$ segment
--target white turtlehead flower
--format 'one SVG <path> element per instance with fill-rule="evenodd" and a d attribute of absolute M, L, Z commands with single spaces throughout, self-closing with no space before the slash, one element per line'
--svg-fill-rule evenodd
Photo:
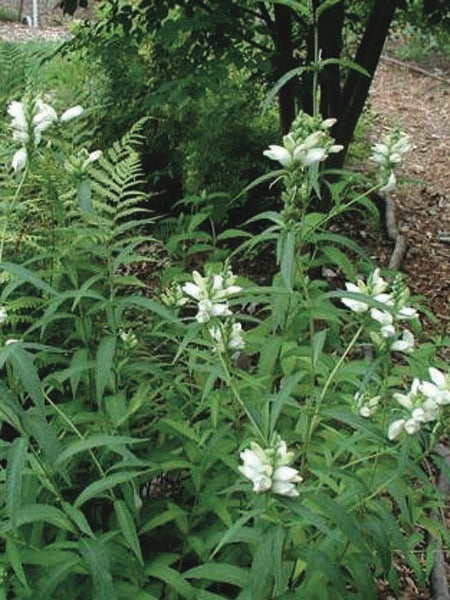
<path fill-rule="evenodd" d="M 4 324 L 6 321 L 8 317 L 8 315 L 6 310 L 4 307 L 0 307 L 0 325 Z"/>
<path fill-rule="evenodd" d="M 367 312 L 368 308 L 368 304 L 362 301 L 349 298 L 342 298 L 341 300 L 343 304 L 344 304 L 354 312 L 360 313 Z M 347 291 L 361 294 L 366 292 L 361 290 L 359 285 L 356 285 L 350 282 L 346 282 L 345 285 Z"/>
<path fill-rule="evenodd" d="M 381 192 L 390 192 L 394 190 L 396 186 L 397 182 L 396 177 L 393 171 L 391 171 L 389 175 L 389 177 L 387 181 L 380 189 Z"/>
<path fill-rule="evenodd" d="M 318 147 L 308 149 L 297 154 L 297 149 L 295 155 L 302 164 L 307 167 L 320 162 L 324 161 L 327 157 L 327 153 L 326 148 Z"/>
<path fill-rule="evenodd" d="M 22 147 L 14 153 L 11 163 L 11 166 L 15 172 L 19 172 L 25 168 L 27 161 L 28 156 L 26 148 Z"/>
<path fill-rule="evenodd" d="M 399 419 L 391 423 L 388 432 L 388 438 L 392 440 L 396 439 L 403 431 L 410 435 L 417 433 L 420 429 L 422 424 L 434 421 L 439 418 L 440 408 L 437 402 L 432 398 L 424 396 L 420 379 L 414 378 L 410 391 L 406 394 L 395 393 L 394 397 L 399 404 L 405 409 L 408 414 L 408 418 Z"/>
<path fill-rule="evenodd" d="M 12 101 L 8 106 L 7 111 L 8 115 L 12 118 L 11 126 L 14 128 L 21 128 L 26 129 L 28 125 L 25 113 L 25 108 L 23 102 L 17 101 Z"/>
<path fill-rule="evenodd" d="M 445 375 L 442 371 L 431 366 L 428 370 L 431 380 L 431 382 L 425 381 L 422 382 L 420 388 L 421 392 L 427 397 L 435 402 L 439 406 L 450 404 L 450 374 Z"/>
<path fill-rule="evenodd" d="M 381 335 L 385 338 L 391 337 L 395 335 L 395 328 L 393 324 L 393 317 L 391 313 L 374 308 L 372 308 L 370 312 L 372 318 L 381 324 Z"/>
<path fill-rule="evenodd" d="M 278 162 L 284 167 L 288 167 L 292 165 L 294 161 L 292 153 L 283 146 L 275 145 L 269 145 L 269 149 L 264 151 L 263 155 L 270 159 Z"/>
<path fill-rule="evenodd" d="M 201 323 L 206 323 L 213 317 L 227 317 L 232 315 L 226 300 L 231 296 L 241 291 L 241 287 L 234 284 L 235 277 L 230 270 L 220 275 L 209 275 L 204 277 L 195 270 L 192 274 L 194 282 L 187 282 L 182 287 L 183 293 L 198 302 L 198 312 L 196 316 L 197 321 Z"/>
<path fill-rule="evenodd" d="M 380 276 L 380 269 L 376 268 L 368 278 L 366 283 L 362 280 L 358 280 L 356 285 L 350 282 L 346 282 L 345 285 L 347 291 L 357 293 L 371 297 L 380 302 L 389 306 L 392 304 L 392 299 L 390 295 L 384 293 L 388 286 L 387 282 Z M 343 298 L 342 302 L 354 312 L 367 312 L 369 308 L 368 304 L 363 301 L 349 298 Z"/>
<path fill-rule="evenodd" d="M 257 493 L 268 491 L 272 485 L 272 479 L 273 469 L 272 462 L 263 449 L 256 442 L 251 442 L 250 449 L 247 449 L 240 453 L 240 457 L 243 461 L 243 465 L 238 467 L 239 471 L 248 479 L 253 483 L 253 490 Z"/>
<path fill-rule="evenodd" d="M 98 160 L 102 155 L 102 151 L 101 150 L 97 150 L 90 153 L 88 153 L 87 157 L 84 161 L 82 165 L 82 171 L 85 171 L 88 165 Z"/>
<path fill-rule="evenodd" d="M 242 326 L 240 322 L 237 322 L 232 324 L 231 332 L 228 344 L 229 350 L 238 350 L 243 349 L 245 345 L 242 333 Z"/>
<path fill-rule="evenodd" d="M 396 311 L 396 318 L 400 320 L 405 320 L 414 319 L 418 317 L 418 313 L 417 310 L 411 307 L 403 306 Z"/>
<path fill-rule="evenodd" d="M 238 468 L 241 473 L 253 482 L 253 491 L 260 492 L 272 491 L 273 493 L 289 497 L 296 497 L 300 494 L 295 485 L 304 481 L 296 469 L 289 466 L 293 459 L 293 453 L 287 451 L 286 443 L 278 438 L 273 447 L 263 450 L 259 445 L 254 442 L 250 444 L 251 449 L 241 453 L 240 456 L 244 464 Z"/>
<path fill-rule="evenodd" d="M 371 417 L 378 409 L 381 398 L 379 395 L 371 397 L 361 392 L 357 392 L 354 396 L 354 399 L 359 413 L 362 417 L 367 418 Z"/>
<path fill-rule="evenodd" d="M 295 484 L 301 483 L 303 479 L 294 468 L 287 466 L 280 466 L 275 468 L 272 478 L 272 491 L 273 493 L 289 497 L 298 497 L 300 494 Z"/>
<path fill-rule="evenodd" d="M 65 111 L 63 113 L 60 118 L 60 122 L 65 123 L 70 121 L 80 116 L 84 111 L 83 107 L 81 105 L 78 105 L 71 107 Z"/>
<path fill-rule="evenodd" d="M 203 299 L 198 302 L 198 311 L 195 318 L 200 323 L 205 323 L 209 321 L 212 317 L 227 317 L 232 315 L 227 303 L 214 303 L 208 299 Z"/>
<path fill-rule="evenodd" d="M 320 129 L 328 129 L 335 125 L 335 124 L 337 121 L 337 119 L 335 118 L 330 118 L 323 120 L 320 127 L 322 128 Z"/>
<path fill-rule="evenodd" d="M 49 128 L 52 124 L 58 120 L 57 112 L 52 107 L 43 101 L 39 97 L 35 99 L 34 108 L 34 115 L 32 119 L 32 123 L 34 130 L 34 139 L 36 146 L 40 143 L 43 132 Z"/>
<path fill-rule="evenodd" d="M 413 351 L 415 341 L 412 332 L 405 328 L 402 332 L 401 337 L 392 343 L 390 347 L 391 350 L 405 353 L 409 353 Z"/>

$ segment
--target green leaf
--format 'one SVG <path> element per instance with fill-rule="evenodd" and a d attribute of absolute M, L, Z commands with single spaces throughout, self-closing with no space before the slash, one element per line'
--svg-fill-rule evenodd
<path fill-rule="evenodd" d="M 38 522 L 42 522 L 50 524 L 57 528 L 74 533 L 75 531 L 71 523 L 63 512 L 52 505 L 34 503 L 20 506 L 16 511 L 16 523 L 17 527 L 31 523 Z M 11 527 L 8 523 L 2 523 L 0 526 L 0 532 L 10 531 Z"/>
<path fill-rule="evenodd" d="M 116 340 L 115 336 L 111 335 L 101 339 L 96 353 L 95 376 L 96 396 L 98 405 L 100 405 L 104 394 L 105 389 L 109 382 L 113 373 L 113 363 L 115 351 Z"/>
<path fill-rule="evenodd" d="M 56 293 L 45 281 L 40 278 L 33 272 L 20 265 L 15 264 L 7 262 L 3 263 L 0 263 L 0 270 L 4 270 L 20 281 L 22 283 L 28 283 L 36 288 L 46 292 L 52 295 Z"/>
<path fill-rule="evenodd" d="M 144 565 L 143 559 L 135 525 L 131 513 L 130 513 L 126 504 L 123 500 L 116 500 L 114 503 L 114 507 L 117 519 L 122 533 L 126 542 L 141 564 Z"/>
<path fill-rule="evenodd" d="M 346 277 L 350 279 L 355 279 L 355 269 L 351 260 L 340 249 L 333 246 L 327 246 L 321 249 L 324 256 L 330 263 L 335 265 L 342 269 Z"/>
<path fill-rule="evenodd" d="M 80 211 L 84 214 L 92 214 L 92 201 L 91 203 L 92 195 L 92 188 L 90 179 L 83 177 L 81 180 L 77 181 L 76 189 L 77 191 L 77 195 Z"/>
<path fill-rule="evenodd" d="M 104 434 L 95 434 L 86 439 L 76 441 L 71 444 L 61 453 L 55 463 L 55 465 L 61 465 L 63 462 L 79 453 L 93 448 L 105 446 L 112 448 L 125 446 L 129 444 L 140 443 L 146 440 L 142 438 L 135 438 L 124 436 L 115 436 Z"/>
<path fill-rule="evenodd" d="M 197 443 L 199 442 L 198 436 L 192 426 L 187 423 L 166 418 L 163 418 L 158 423 L 158 429 L 165 431 L 173 432 L 177 434 L 182 439 L 189 439 Z"/>
<path fill-rule="evenodd" d="M 14 440 L 11 445 L 8 457 L 8 462 L 6 470 L 6 511 L 11 521 L 13 527 L 17 524 L 17 512 L 21 504 L 22 480 L 26 459 L 28 440 L 22 436 Z"/>
<path fill-rule="evenodd" d="M 289 577 L 289 567 L 283 560 L 283 548 L 285 535 L 281 526 L 275 525 L 262 532 L 261 538 L 254 551 L 251 572 L 251 581 L 250 585 L 252 592 L 252 597 L 257 598 L 262 600 L 277 597 L 281 594 L 286 591 L 287 580 Z M 277 582 L 276 588 L 278 593 L 274 593 L 274 584 L 276 579 Z M 287 578 L 286 575 L 286 565 L 288 569 Z"/>
<path fill-rule="evenodd" d="M 105 491 L 110 490 L 117 485 L 136 478 L 142 475 L 142 472 L 136 471 L 130 471 L 126 472 L 120 472 L 109 475 L 100 480 L 95 481 L 84 489 L 78 496 L 73 504 L 77 509 L 87 501 L 92 498 L 102 495 Z"/>
<path fill-rule="evenodd" d="M 57 458 L 61 451 L 61 444 L 54 429 L 48 422 L 44 414 L 38 408 L 31 408 L 25 412 L 23 420 L 24 427 L 29 434 L 36 440 L 42 451 L 42 457 L 47 465 L 53 467 Z"/>
<path fill-rule="evenodd" d="M 271 104 L 272 104 L 281 88 L 285 85 L 292 79 L 302 74 L 303 72 L 312 70 L 312 66 L 299 66 L 301 67 L 296 67 L 290 70 L 277 80 L 273 87 L 268 91 L 263 107 L 263 111 L 267 110 Z M 289 4 L 286 2 L 281 2 L 284 4 Z M 296 2 L 292 4 L 300 4 Z"/>
<path fill-rule="evenodd" d="M 348 512 L 335 500 L 326 494 L 321 492 L 316 492 L 308 495 L 309 500 L 319 508 L 323 514 L 327 516 L 335 526 L 341 529 L 344 534 L 351 543 L 370 559 L 370 551 L 360 530 L 358 523 L 354 517 Z"/>
<path fill-rule="evenodd" d="M 55 597 L 55 591 L 60 584 L 73 572 L 77 571 L 81 562 L 80 558 L 77 556 L 71 559 L 66 559 L 61 563 L 52 568 L 39 580 L 38 588 L 35 593 L 35 600 L 53 600 Z"/>
<path fill-rule="evenodd" d="M 94 538 L 95 535 L 90 526 L 85 516 L 82 511 L 76 508 L 67 502 L 63 501 L 62 506 L 64 510 L 73 523 L 77 526 L 80 531 L 89 537 Z"/>
<path fill-rule="evenodd" d="M 344 58 L 328 58 L 321 61 L 321 67 L 326 66 L 332 64 L 338 64 L 341 66 L 352 69 L 367 77 L 371 77 L 367 70 L 357 63 L 348 59 Z"/>
<path fill-rule="evenodd" d="M 187 578 L 204 579 L 220 583 L 227 583 L 242 588 L 244 588 L 248 586 L 250 582 L 250 575 L 249 570 L 226 563 L 219 563 L 211 562 L 192 568 L 182 574 Z"/>
<path fill-rule="evenodd" d="M 162 581 L 165 583 L 182 597 L 188 600 L 196 600 L 197 596 L 197 592 L 185 579 L 182 575 L 175 570 L 156 561 L 146 567 L 145 574 L 150 577 L 153 577 Z"/>
<path fill-rule="evenodd" d="M 328 331 L 324 329 L 315 333 L 312 339 L 311 345 L 312 355 L 312 364 L 315 370 L 317 366 L 320 355 L 321 355 Z"/>
<path fill-rule="evenodd" d="M 66 370 L 67 374 L 70 378 L 70 384 L 73 398 L 75 398 L 78 387 L 82 376 L 87 374 L 94 365 L 93 361 L 89 359 L 89 352 L 87 348 L 78 348 L 74 353 L 70 364 L 70 368 Z"/>
<path fill-rule="evenodd" d="M 44 398 L 41 383 L 36 368 L 35 368 L 32 355 L 28 352 L 19 344 L 12 344 L 7 348 L 10 348 L 10 361 L 12 365 L 15 377 L 19 380 L 27 393 L 31 398 L 36 406 L 43 411 L 44 409 Z"/>
<path fill-rule="evenodd" d="M 20 582 L 29 593 L 32 590 L 29 587 L 24 569 L 23 570 L 22 562 L 19 550 L 12 538 L 6 536 L 6 546 L 5 550 L 6 554 L 6 558 Z"/>
<path fill-rule="evenodd" d="M 319 17 L 323 12 L 336 4 L 342 0 L 324 0 L 317 8 L 315 12 L 316 16 L 316 19 L 320 18 Z"/>
<path fill-rule="evenodd" d="M 174 323 L 179 323 L 177 316 L 167 308 L 155 300 L 139 296 L 134 295 L 132 296 L 128 296 L 123 299 L 117 300 L 117 303 L 122 309 L 132 307 L 138 307 L 155 314 L 162 318 L 163 320 Z"/>
<path fill-rule="evenodd" d="M 113 581 L 110 569 L 110 565 L 106 550 L 102 542 L 97 539 L 82 539 L 79 543 L 79 550 L 91 574 L 95 593 L 95 600 L 115 600 L 117 597 L 114 590 Z"/>
<path fill-rule="evenodd" d="M 175 521 L 181 523 L 186 520 L 187 513 L 175 504 L 169 502 L 169 506 L 167 510 L 160 512 L 155 516 L 145 523 L 139 530 L 139 534 L 147 533 L 152 530 L 171 521 Z"/>
<path fill-rule="evenodd" d="M 292 292 L 295 273 L 296 263 L 296 259 L 295 255 L 296 249 L 296 233 L 293 231 L 286 231 L 280 237 L 280 246 L 278 250 L 278 260 L 280 264 L 280 269 L 282 278 L 285 285 L 288 290 Z"/>

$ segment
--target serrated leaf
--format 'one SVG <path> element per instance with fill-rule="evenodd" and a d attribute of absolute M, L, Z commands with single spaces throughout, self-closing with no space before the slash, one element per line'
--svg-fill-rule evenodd
<path fill-rule="evenodd" d="M 9 359 L 13 368 L 14 373 L 16 377 L 21 383 L 26 392 L 31 398 L 36 406 L 43 412 L 44 410 L 44 398 L 41 384 L 37 370 L 34 364 L 32 355 L 28 352 L 19 344 L 12 344 L 8 347 L 10 351 Z"/>
<path fill-rule="evenodd" d="M 61 465 L 63 462 L 79 453 L 93 448 L 105 446 L 112 448 L 119 446 L 125 446 L 129 444 L 141 443 L 146 440 L 139 438 L 135 438 L 124 436 L 116 436 L 104 434 L 95 434 L 86 439 L 77 440 L 72 443 L 60 454 L 55 463 L 55 465 Z"/>
<path fill-rule="evenodd" d="M 80 210 L 83 214 L 92 214 L 92 188 L 90 179 L 85 177 L 78 181 L 76 186 L 78 202 Z"/>
<path fill-rule="evenodd" d="M 144 565 L 140 545 L 133 518 L 126 504 L 123 500 L 116 500 L 114 503 L 114 508 L 121 532 L 126 542 L 141 564 Z"/>
<path fill-rule="evenodd" d="M 163 418 L 158 423 L 158 429 L 166 431 L 170 431 L 177 434 L 183 439 L 189 439 L 194 442 L 198 443 L 199 439 L 195 431 L 191 426 L 186 423 L 180 421 L 176 421 L 171 419 Z"/>
<path fill-rule="evenodd" d="M 67 515 L 78 528 L 81 532 L 92 538 L 96 537 L 90 526 L 85 516 L 81 510 L 72 506 L 69 502 L 62 502 L 62 506 Z"/>
<path fill-rule="evenodd" d="M 129 471 L 127 472 L 120 472 L 109 475 L 92 483 L 83 490 L 76 499 L 73 504 L 77 509 L 84 504 L 84 503 L 92 498 L 102 495 L 105 491 L 110 490 L 117 485 L 136 478 L 137 478 L 143 474 L 138 471 Z"/>
<path fill-rule="evenodd" d="M 175 504 L 170 503 L 168 509 L 159 513 L 153 517 L 142 526 L 139 531 L 139 534 L 147 533 L 152 530 L 165 524 L 172 521 L 180 521 L 180 519 L 186 520 L 186 512 Z"/>
<path fill-rule="evenodd" d="M 33 504 L 26 504 L 21 506 L 17 509 L 15 514 L 16 526 L 19 527 L 30 523 L 41 522 L 47 523 L 57 528 L 74 533 L 75 531 L 71 523 L 63 512 L 57 508 L 51 505 L 35 503 Z M 9 523 L 2 523 L 0 526 L 0 532 L 8 532 L 11 528 Z"/>
<path fill-rule="evenodd" d="M 19 550 L 12 538 L 7 537 L 6 539 L 5 550 L 6 558 L 20 582 L 27 591 L 31 593 L 28 583 L 25 572 L 22 565 L 22 562 Z"/>
<path fill-rule="evenodd" d="M 184 577 L 196 579 L 203 579 L 220 583 L 227 583 L 242 588 L 244 588 L 248 586 L 250 582 L 250 575 L 249 570 L 231 564 L 211 562 L 193 568 L 183 573 Z"/>
<path fill-rule="evenodd" d="M 55 591 L 57 588 L 71 573 L 76 571 L 81 562 L 80 558 L 77 556 L 71 559 L 66 559 L 60 564 L 56 565 L 41 578 L 38 585 L 38 589 L 34 593 L 34 600 L 53 600 Z"/>
<path fill-rule="evenodd" d="M 6 511 L 11 521 L 13 528 L 17 522 L 17 512 L 21 504 L 22 480 L 26 459 L 28 440 L 22 436 L 12 442 L 8 455 L 8 462 L 6 470 Z"/>
<path fill-rule="evenodd" d="M 95 595 L 95 600 L 115 600 L 117 597 L 114 589 L 109 560 L 104 546 L 100 540 L 96 539 L 82 539 L 79 543 L 80 552 L 88 568 L 92 578 Z"/>
<path fill-rule="evenodd" d="M 182 597 L 188 600 L 196 600 L 197 596 L 197 592 L 186 580 L 183 575 L 182 575 L 172 568 L 165 566 L 157 562 L 155 562 L 147 566 L 145 570 L 146 575 L 160 580 L 165 583 Z"/>

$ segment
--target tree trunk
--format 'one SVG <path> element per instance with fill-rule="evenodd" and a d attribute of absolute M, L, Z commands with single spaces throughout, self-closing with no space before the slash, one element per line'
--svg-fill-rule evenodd
<path fill-rule="evenodd" d="M 341 167 L 345 159 L 346 153 L 357 123 L 363 109 L 382 50 L 397 4 L 397 0 L 375 0 L 374 4 L 368 18 L 365 30 L 357 52 L 354 61 L 369 73 L 369 78 L 353 69 L 349 71 L 340 99 L 341 110 L 338 119 L 337 129 L 335 133 L 337 143 L 342 144 L 345 150 L 332 156 L 328 164 L 333 167 Z"/>
<path fill-rule="evenodd" d="M 274 8 L 274 23 L 275 27 L 273 39 L 275 45 L 274 66 L 274 73 L 277 80 L 294 67 L 292 31 L 292 18 L 291 9 L 284 5 L 276 4 Z M 278 98 L 279 110 L 280 127 L 283 134 L 288 133 L 296 112 L 295 105 L 295 80 L 293 78 L 280 89 Z"/>
<path fill-rule="evenodd" d="M 318 40 L 322 59 L 333 58 L 340 59 L 343 49 L 343 41 L 342 34 L 344 23 L 345 10 L 344 1 L 342 0 L 324 11 L 320 16 L 318 24 Z M 328 65 L 322 69 L 319 75 L 319 80 L 321 93 L 320 102 L 320 111 L 323 118 L 336 117 L 340 114 L 340 96 L 341 92 L 340 69 L 340 64 Z"/>

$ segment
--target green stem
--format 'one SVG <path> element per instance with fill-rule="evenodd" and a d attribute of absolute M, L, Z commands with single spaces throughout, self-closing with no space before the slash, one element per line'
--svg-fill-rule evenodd
<path fill-rule="evenodd" d="M 3 226 L 0 239 L 0 263 L 3 259 L 3 255 L 6 233 L 7 228 L 9 220 L 14 208 L 27 175 L 28 169 L 28 165 L 26 165 L 12 200 L 8 207 L 7 211 L 5 215 Z"/>
<path fill-rule="evenodd" d="M 260 439 L 265 446 L 267 444 L 267 440 L 262 431 L 260 427 L 255 420 L 253 416 L 246 406 L 232 380 L 232 377 L 229 371 L 228 366 L 225 361 L 222 353 L 219 353 L 220 358 L 226 377 L 226 382 L 233 394 L 238 403 L 244 411 L 249 420 L 260 438 Z"/>
<path fill-rule="evenodd" d="M 70 418 L 61 410 L 59 406 L 52 401 L 48 394 L 45 394 L 46 401 L 50 404 L 57 414 L 68 424 L 70 428 L 76 435 L 81 441 L 86 439 Z M 98 460 L 92 450 L 88 448 L 88 452 L 91 457 L 93 462 L 97 468 L 102 478 L 106 477 L 106 474 Z M 113 499 L 115 498 L 114 493 L 111 491 Z"/>
<path fill-rule="evenodd" d="M 363 325 L 360 325 L 357 331 L 353 337 L 342 355 L 330 373 L 327 380 L 317 401 L 315 404 L 314 412 L 309 421 L 305 438 L 304 449 L 304 453 L 302 459 L 303 463 L 306 459 L 307 453 L 312 434 L 316 425 L 317 419 L 318 418 L 323 400 L 334 377 L 344 362 L 346 358 L 356 343 L 363 330 Z"/>

